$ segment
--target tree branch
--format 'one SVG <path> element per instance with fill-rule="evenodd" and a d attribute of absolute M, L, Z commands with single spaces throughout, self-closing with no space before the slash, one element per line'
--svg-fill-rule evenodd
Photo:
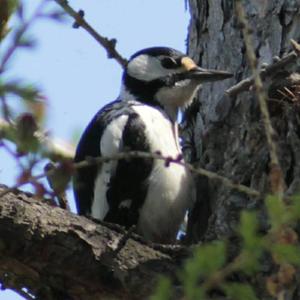
<path fill-rule="evenodd" d="M 283 69 L 287 66 L 291 65 L 295 65 L 296 62 L 300 55 L 300 52 L 295 50 L 295 44 L 299 46 L 298 42 L 297 44 L 294 40 L 291 40 L 292 45 L 294 49 L 294 51 L 291 52 L 285 56 L 279 59 L 278 59 L 271 64 L 260 70 L 260 75 L 263 80 L 264 80 L 269 77 L 272 76 Z M 225 93 L 229 95 L 230 97 L 234 97 L 238 95 L 240 93 L 244 91 L 248 91 L 250 87 L 254 84 L 254 78 L 255 77 L 251 76 L 249 77 L 244 79 L 239 82 L 235 85 L 226 90 Z"/>
<path fill-rule="evenodd" d="M 242 2 L 239 0 L 236 3 L 236 10 L 238 19 L 242 26 L 243 37 L 245 42 L 246 52 L 249 63 L 253 76 L 254 84 L 259 105 L 261 114 L 261 118 L 263 122 L 270 156 L 270 169 L 271 167 L 270 176 L 271 188 L 272 192 L 277 194 L 282 197 L 284 192 L 284 181 L 281 167 L 279 162 L 278 151 L 277 146 L 274 139 L 276 135 L 275 131 L 272 125 L 270 116 L 267 104 L 267 96 L 263 86 L 262 78 L 261 77 L 257 59 L 253 45 L 251 31 L 249 27 L 247 19 Z"/>
<path fill-rule="evenodd" d="M 8 287 L 20 291 L 23 287 L 27 288 L 29 293 L 34 295 L 39 299 L 65 299 L 66 295 L 73 299 L 110 299 L 119 298 L 122 294 L 122 299 L 144 299 L 151 294 L 158 275 L 166 274 L 174 277 L 177 266 L 170 255 L 156 250 L 148 244 L 139 242 L 131 235 L 125 245 L 118 253 L 114 253 L 115 242 L 120 240 L 125 233 L 121 228 L 110 229 L 102 223 L 95 223 L 86 218 L 75 215 L 65 210 L 51 206 L 35 199 L 31 194 L 19 191 L 5 195 L 0 201 L 0 280 Z M 0 192 L 7 187 L 0 185 Z"/>
<path fill-rule="evenodd" d="M 172 163 L 180 165 L 186 168 L 191 171 L 195 175 L 201 175 L 206 177 L 211 180 L 215 180 L 219 181 L 226 186 L 233 189 L 246 194 L 253 197 L 262 197 L 263 195 L 258 191 L 254 189 L 238 183 L 236 183 L 229 179 L 216 173 L 209 171 L 199 167 L 197 168 L 190 164 L 182 161 L 180 155 L 178 158 L 166 157 L 159 153 L 151 153 L 140 151 L 131 151 L 127 152 L 121 152 L 111 156 L 93 157 L 85 158 L 87 159 L 77 163 L 73 163 L 70 169 L 71 173 L 74 169 L 85 168 L 97 164 L 101 164 L 110 161 L 116 160 L 136 158 L 140 158 L 155 159 L 164 161 L 166 168 Z M 35 176 L 31 176 L 28 180 L 21 182 L 17 183 L 12 187 L 6 189 L 0 193 L 0 198 L 7 194 L 7 193 L 11 192 L 27 183 L 33 183 L 45 177 L 55 175 L 55 171 L 62 167 L 59 165 L 51 169 L 43 172 Z"/>
<path fill-rule="evenodd" d="M 109 39 L 100 35 L 99 33 L 95 31 L 89 23 L 85 21 L 83 17 L 84 13 L 85 12 L 81 11 L 78 13 L 70 6 L 68 5 L 68 1 L 64 0 L 56 0 L 54 1 L 63 8 L 63 10 L 75 20 L 74 27 L 81 27 L 85 29 L 107 52 L 108 58 L 112 58 L 116 60 L 124 69 L 127 64 L 127 60 L 121 56 L 115 47 L 116 45 L 116 39 Z"/>

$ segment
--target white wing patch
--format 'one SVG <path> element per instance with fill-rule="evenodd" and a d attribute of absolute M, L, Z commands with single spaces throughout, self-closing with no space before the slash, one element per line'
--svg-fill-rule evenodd
<path fill-rule="evenodd" d="M 94 197 L 91 211 L 92 217 L 102 220 L 104 219 L 109 209 L 106 194 L 110 180 L 111 176 L 114 174 L 117 163 L 117 161 L 110 161 L 103 164 L 99 171 L 95 182 L 94 193 Z M 123 115 L 113 120 L 109 125 L 108 125 L 103 134 L 101 138 L 100 145 L 101 155 L 104 156 L 109 155 L 113 155 L 119 152 L 122 145 L 122 135 L 123 131 L 128 119 L 128 115 Z"/>

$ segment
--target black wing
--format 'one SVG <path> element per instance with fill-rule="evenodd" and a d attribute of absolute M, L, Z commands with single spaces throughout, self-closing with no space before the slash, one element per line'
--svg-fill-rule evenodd
<path fill-rule="evenodd" d="M 147 191 L 147 186 L 144 182 L 151 172 L 153 160 L 149 159 L 134 158 L 129 160 L 122 160 L 118 161 L 115 171 L 110 180 L 106 196 L 109 207 L 105 220 L 111 222 L 127 226 L 137 223 L 138 211 L 144 201 Z M 137 114 L 133 111 L 131 107 L 123 102 L 116 101 L 108 105 L 98 112 L 86 129 L 82 136 L 76 151 L 75 162 L 83 161 L 87 156 L 96 157 L 101 156 L 100 147 L 100 140 L 107 125 L 120 115 L 128 115 L 128 119 L 123 132 L 122 141 L 122 149 L 119 151 L 128 151 L 132 150 L 149 151 L 149 145 L 145 133 L 145 126 Z M 91 166 L 86 168 L 78 169 L 74 181 L 74 191 L 77 208 L 79 214 L 90 215 L 94 193 L 94 184 L 98 171 L 97 166 Z"/>
<path fill-rule="evenodd" d="M 98 157 L 101 155 L 100 150 L 100 141 L 103 133 L 107 125 L 115 116 L 115 114 L 121 104 L 119 100 L 112 102 L 105 106 L 96 114 L 87 127 L 82 135 L 76 150 L 74 161 L 76 163 L 84 160 L 88 157 Z M 77 170 L 73 180 L 74 193 L 77 210 L 80 215 L 90 215 L 92 202 L 94 191 L 94 183 L 98 169 L 96 165 L 95 165 Z"/>
<path fill-rule="evenodd" d="M 115 173 L 111 179 L 107 193 L 107 199 L 109 206 L 109 210 L 105 218 L 105 221 L 121 224 L 127 227 L 137 224 L 139 214 L 139 210 L 143 203 L 146 197 L 148 186 L 146 181 L 152 169 L 153 163 L 153 159 L 137 158 L 133 158 L 129 159 L 118 161 Z M 137 113 L 131 113 L 125 126 L 123 133 L 122 140 L 123 144 L 122 151 L 126 151 L 135 150 L 149 152 L 150 148 L 148 141 L 145 135 L 145 126 Z"/>

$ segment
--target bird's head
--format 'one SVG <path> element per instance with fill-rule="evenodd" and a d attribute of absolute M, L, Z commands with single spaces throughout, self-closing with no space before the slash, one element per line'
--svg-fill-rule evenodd
<path fill-rule="evenodd" d="M 232 74 L 224 71 L 210 70 L 200 68 L 191 58 L 180 52 L 174 49 L 165 47 L 152 47 L 140 51 L 136 53 L 131 57 L 123 74 L 123 82 L 120 96 L 124 99 L 134 99 L 150 105 L 160 105 L 170 114 L 177 114 L 178 108 L 187 106 L 192 100 L 201 83 L 212 81 L 221 80 L 232 77 Z"/>

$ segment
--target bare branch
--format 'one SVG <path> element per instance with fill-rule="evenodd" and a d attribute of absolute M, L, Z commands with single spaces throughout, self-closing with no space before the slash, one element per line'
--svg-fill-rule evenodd
<path fill-rule="evenodd" d="M 125 68 L 127 64 L 127 60 L 121 56 L 115 47 L 116 45 L 116 39 L 109 39 L 100 35 L 100 34 L 96 32 L 94 28 L 84 19 L 84 13 L 85 12 L 81 11 L 78 13 L 70 6 L 68 5 L 68 1 L 64 0 L 53 0 L 56 2 L 62 7 L 67 14 L 74 18 L 75 22 L 75 24 L 74 22 L 75 27 L 81 27 L 85 29 L 107 52 L 108 58 L 112 58 L 116 60 L 122 67 L 123 68 Z"/>
<path fill-rule="evenodd" d="M 151 153 L 139 151 L 131 151 L 129 152 L 123 152 L 113 155 L 94 158 L 94 157 L 87 158 L 87 159 L 78 163 L 74 163 L 73 165 L 76 169 L 88 167 L 95 164 L 101 164 L 112 160 L 116 160 L 138 158 L 145 158 L 156 159 L 164 161 L 167 168 L 169 164 L 174 163 L 182 166 L 188 169 L 195 174 L 204 176 L 212 180 L 217 180 L 226 186 L 246 194 L 250 196 L 256 197 L 260 197 L 262 196 L 260 192 L 256 190 L 240 184 L 232 182 L 231 180 L 227 178 L 207 170 L 201 168 L 197 168 L 190 164 L 184 162 L 179 158 L 166 157 L 158 153 Z M 0 194 L 0 198 L 7 194 L 7 193 L 12 192 L 27 183 L 33 183 L 42 178 L 51 176 L 56 169 L 52 169 L 35 176 L 30 177 L 26 182 L 22 182 L 18 183 L 14 186 L 5 190 Z"/>
<path fill-rule="evenodd" d="M 277 147 L 274 140 L 275 135 L 276 135 L 272 125 L 266 100 L 267 98 L 266 94 L 264 90 L 262 80 L 258 66 L 257 58 L 253 47 L 253 43 L 251 33 L 245 13 L 241 0 L 236 0 L 236 10 L 238 18 L 242 26 L 242 30 L 245 44 L 246 48 L 246 52 L 251 70 L 252 70 L 254 83 L 259 104 L 260 107 L 262 120 L 265 128 L 265 132 L 267 140 L 270 155 L 271 165 L 270 177 L 271 185 L 272 192 L 276 193 L 282 196 L 284 191 L 284 184 L 282 172 L 279 162 L 277 151 Z"/>
<path fill-rule="evenodd" d="M 270 76 L 274 75 L 277 71 L 280 71 L 285 67 L 292 64 L 295 64 L 300 55 L 296 51 L 292 51 L 292 52 L 280 59 L 262 69 L 261 69 L 259 73 L 262 79 L 264 80 Z M 238 95 L 240 93 L 244 91 L 248 91 L 250 87 L 254 84 L 254 78 L 255 77 L 251 76 L 247 78 L 243 80 L 242 80 L 235 85 L 231 87 L 225 91 L 229 96 L 234 97 Z"/>
<path fill-rule="evenodd" d="M 11 122 L 10 119 L 11 111 L 10 113 L 10 108 L 7 102 L 6 96 L 4 95 L 3 94 L 0 98 L 2 106 L 2 110 L 3 116 L 6 121 L 6 122 L 10 123 Z"/>
<path fill-rule="evenodd" d="M 298 57 L 300 54 L 300 45 L 293 39 L 290 40 L 292 46 L 294 50 Z"/>

